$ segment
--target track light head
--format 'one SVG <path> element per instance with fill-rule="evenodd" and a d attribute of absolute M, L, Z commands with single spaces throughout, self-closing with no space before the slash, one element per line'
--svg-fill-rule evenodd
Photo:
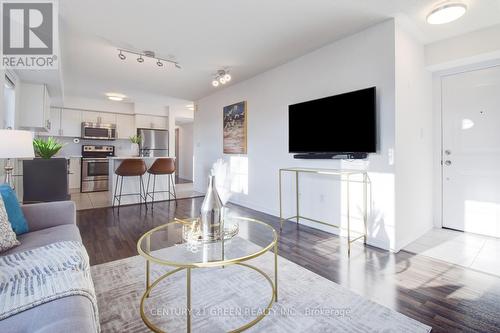
<path fill-rule="evenodd" d="M 137 62 L 142 63 L 144 62 L 144 60 L 141 55 L 138 59 L 137 57 Z"/>
<path fill-rule="evenodd" d="M 163 65 L 163 63 L 159 60 L 155 63 L 160 67 L 164 66 Z"/>
<path fill-rule="evenodd" d="M 214 78 L 212 82 L 213 87 L 217 87 L 221 84 L 222 85 L 224 85 L 230 81 L 231 81 L 232 78 L 227 69 L 220 69 L 222 70 L 218 70 L 214 75 Z"/>
<path fill-rule="evenodd" d="M 121 52 L 123 51 L 120 51 L 118 56 L 121 60 L 125 60 L 126 58 L 126 56 Z"/>

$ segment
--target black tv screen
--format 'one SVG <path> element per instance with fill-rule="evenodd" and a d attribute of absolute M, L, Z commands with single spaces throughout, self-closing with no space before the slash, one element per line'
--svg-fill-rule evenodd
<path fill-rule="evenodd" d="M 346 93 L 291 105 L 289 107 L 289 153 L 350 153 L 361 152 L 365 153 L 376 152 L 376 87 Z"/>

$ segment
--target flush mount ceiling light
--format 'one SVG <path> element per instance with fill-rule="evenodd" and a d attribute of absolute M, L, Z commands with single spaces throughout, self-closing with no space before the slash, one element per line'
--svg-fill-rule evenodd
<path fill-rule="evenodd" d="M 106 95 L 109 100 L 116 101 L 122 101 L 125 97 L 126 99 L 126 95 L 118 93 L 106 93 Z"/>
<path fill-rule="evenodd" d="M 228 69 L 224 69 L 222 70 L 218 70 L 213 79 L 212 84 L 214 87 L 218 87 L 220 83 L 221 84 L 224 85 L 230 81 L 232 77 L 231 76 Z"/>
<path fill-rule="evenodd" d="M 467 10 L 467 6 L 463 3 L 451 2 L 447 2 L 439 5 L 431 11 L 427 17 L 427 21 L 429 24 L 436 25 L 448 23 L 456 20 L 463 16 Z"/>
<path fill-rule="evenodd" d="M 145 59 L 146 58 L 150 58 L 156 60 L 156 65 L 159 67 L 163 67 L 164 63 L 171 64 L 175 67 L 175 68 L 180 69 L 182 68 L 180 64 L 172 59 L 168 59 L 157 57 L 153 51 L 147 51 L 139 52 L 130 50 L 122 49 L 117 49 L 119 52 L 118 56 L 123 62 L 127 58 L 125 54 L 132 54 L 138 56 L 137 61 L 137 62 L 142 63 L 144 63 Z"/>

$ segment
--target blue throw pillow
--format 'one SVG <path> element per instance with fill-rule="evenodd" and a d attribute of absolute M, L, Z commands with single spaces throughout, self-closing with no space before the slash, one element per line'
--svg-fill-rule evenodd
<path fill-rule="evenodd" d="M 7 212 L 8 218 L 14 232 L 18 235 L 28 232 L 28 227 L 27 222 L 25 218 L 15 193 L 8 184 L 0 185 L 0 193 L 3 199 L 5 207 Z"/>

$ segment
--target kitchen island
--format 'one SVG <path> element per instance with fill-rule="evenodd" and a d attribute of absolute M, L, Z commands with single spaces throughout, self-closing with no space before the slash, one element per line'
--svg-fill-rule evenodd
<path fill-rule="evenodd" d="M 109 196 L 112 203 L 117 179 L 115 171 L 124 159 L 141 159 L 145 161 L 147 169 L 151 166 L 158 157 L 134 157 L 121 156 L 117 157 L 109 157 Z M 140 202 L 139 192 L 140 188 L 140 181 L 139 177 L 124 177 L 123 184 L 122 194 L 137 193 L 137 195 L 132 195 L 122 196 L 121 204 L 134 204 Z M 169 184 L 167 175 L 160 175 L 156 177 L 155 192 L 155 201 L 169 200 L 169 194 L 165 192 L 161 193 L 156 193 L 159 191 L 167 191 Z M 144 188 L 147 191 L 149 173 L 146 172 L 143 176 Z M 153 176 L 151 175 L 149 189 L 152 193 L 153 185 Z M 148 203 L 152 200 L 149 196 L 147 199 Z M 118 194 L 120 190 L 120 184 L 118 184 Z M 171 182 L 172 191 L 172 193 L 174 184 Z M 174 199 L 172 195 L 170 199 Z M 117 201 L 115 205 L 119 205 Z"/>

